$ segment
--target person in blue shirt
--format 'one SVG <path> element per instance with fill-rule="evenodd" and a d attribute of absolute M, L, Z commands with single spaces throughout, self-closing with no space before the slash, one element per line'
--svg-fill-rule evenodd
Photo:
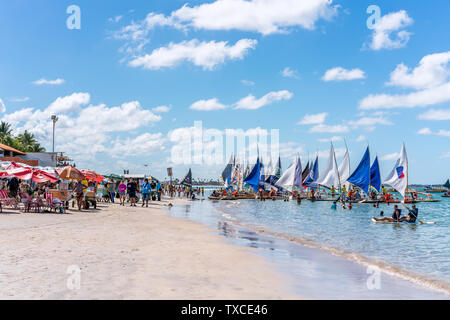
<path fill-rule="evenodd" d="M 156 186 L 157 196 L 158 201 L 161 201 L 161 194 L 162 190 L 160 182 L 158 181 Z"/>
<path fill-rule="evenodd" d="M 148 180 L 149 179 L 145 179 L 145 180 L 142 186 L 142 201 L 143 199 L 142 207 L 144 207 L 144 203 L 148 208 L 148 203 L 150 199 L 151 186 Z"/>

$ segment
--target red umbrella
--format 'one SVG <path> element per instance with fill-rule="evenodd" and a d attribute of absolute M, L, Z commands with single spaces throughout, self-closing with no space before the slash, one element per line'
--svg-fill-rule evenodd
<path fill-rule="evenodd" d="M 97 182 L 101 182 L 106 178 L 104 177 L 92 170 L 81 170 L 81 171 L 84 175 L 88 181 Z"/>

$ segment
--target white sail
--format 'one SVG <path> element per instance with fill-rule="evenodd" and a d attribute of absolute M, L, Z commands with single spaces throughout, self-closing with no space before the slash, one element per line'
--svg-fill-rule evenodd
<path fill-rule="evenodd" d="M 339 174 L 333 145 L 331 145 L 330 153 L 328 163 L 326 168 L 320 175 L 318 180 L 318 184 L 324 186 L 331 188 L 332 187 L 338 187 L 340 183 L 339 178 Z"/>
<path fill-rule="evenodd" d="M 394 168 L 387 178 L 385 182 L 396 190 L 405 198 L 408 186 L 408 160 L 405 145 L 404 143 L 401 151 L 400 158 L 398 159 Z"/>
<path fill-rule="evenodd" d="M 348 148 L 346 152 L 346 153 L 338 169 L 341 186 L 345 186 L 347 190 L 349 190 L 350 184 L 347 180 L 351 175 L 350 160 Z"/>
<path fill-rule="evenodd" d="M 296 158 L 293 163 L 291 165 L 284 173 L 276 183 L 275 185 L 292 192 L 293 190 L 296 176 L 297 160 Z"/>
<path fill-rule="evenodd" d="M 273 169 L 272 160 L 270 160 L 269 164 L 265 172 L 265 176 L 266 180 L 273 172 Z"/>

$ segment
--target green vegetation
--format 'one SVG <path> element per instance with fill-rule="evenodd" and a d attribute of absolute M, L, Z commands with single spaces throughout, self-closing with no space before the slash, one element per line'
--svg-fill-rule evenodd
<path fill-rule="evenodd" d="M 11 147 L 23 152 L 44 152 L 46 151 L 44 147 L 42 147 L 33 134 L 25 130 L 25 132 L 16 136 L 13 135 L 13 131 L 10 124 L 6 122 L 2 121 L 0 124 L 0 143 L 4 144 Z"/>

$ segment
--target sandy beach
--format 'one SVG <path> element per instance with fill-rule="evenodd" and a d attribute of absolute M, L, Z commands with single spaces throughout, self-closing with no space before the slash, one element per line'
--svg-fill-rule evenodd
<path fill-rule="evenodd" d="M 0 217 L 0 299 L 293 299 L 300 298 L 290 293 L 286 279 L 261 257 L 253 253 L 251 249 L 231 245 L 223 238 L 213 234 L 208 227 L 187 220 L 168 217 L 168 200 L 152 205 L 148 208 L 121 206 L 117 204 L 100 204 L 97 210 L 79 212 L 71 210 L 67 215 L 23 213 L 19 214 L 7 209 Z M 174 200 L 174 205 L 183 204 L 186 200 Z"/>

